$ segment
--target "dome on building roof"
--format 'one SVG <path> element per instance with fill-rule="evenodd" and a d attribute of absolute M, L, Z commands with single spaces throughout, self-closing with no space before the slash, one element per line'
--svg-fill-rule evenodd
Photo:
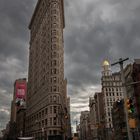
<path fill-rule="evenodd" d="M 108 61 L 106 60 L 105 59 L 102 66 L 109 66 L 110 65 Z"/>

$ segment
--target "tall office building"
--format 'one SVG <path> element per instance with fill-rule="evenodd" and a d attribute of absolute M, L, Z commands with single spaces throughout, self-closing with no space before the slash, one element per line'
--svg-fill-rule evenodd
<path fill-rule="evenodd" d="M 89 126 L 90 130 L 90 138 L 89 140 L 95 139 L 94 140 L 100 139 L 104 139 L 105 138 L 104 131 L 104 117 L 103 102 L 103 94 L 101 92 L 97 92 L 94 94 L 94 98 L 92 95 L 89 99 L 89 119 L 90 123 L 89 124 L 90 128 Z"/>
<path fill-rule="evenodd" d="M 89 136 L 90 136 L 89 133 L 89 111 L 82 111 L 80 117 L 80 140 L 89 140 L 90 139 Z"/>
<path fill-rule="evenodd" d="M 64 62 L 63 57 L 64 53 L 63 42 L 63 30 L 65 25 L 64 20 L 64 9 L 63 0 L 38 0 L 36 7 L 29 25 L 30 33 L 30 50 L 29 61 L 28 84 L 27 108 L 26 121 L 26 136 L 33 136 L 36 138 L 53 139 L 53 137 L 58 137 L 58 139 L 66 138 L 66 130 L 65 126 L 67 121 L 65 116 L 67 112 L 67 96 L 66 89 L 67 83 L 64 77 Z"/>
<path fill-rule="evenodd" d="M 10 129 L 9 130 L 9 139 L 15 139 L 17 135 L 17 132 L 16 131 L 18 127 L 17 126 L 19 122 L 17 122 L 18 114 L 17 112 L 22 108 L 25 108 L 26 106 L 26 97 L 27 93 L 26 95 L 27 90 L 26 89 L 27 85 L 26 78 L 21 78 L 23 79 L 17 79 L 14 84 L 14 90 L 13 99 L 11 103 L 11 115 L 9 125 Z"/>
<path fill-rule="evenodd" d="M 21 104 L 23 101 L 23 100 L 26 101 L 26 91 L 27 93 L 26 89 L 27 81 L 26 83 L 26 78 L 22 78 L 24 79 L 17 79 L 14 84 L 14 90 L 13 99 L 11 103 L 11 113 L 10 122 L 13 123 L 15 122 L 16 124 L 17 111 L 22 107 Z M 20 105 L 17 105 L 18 104 Z"/>
<path fill-rule="evenodd" d="M 97 139 L 97 116 L 96 118 L 97 111 L 95 99 L 94 97 L 90 97 L 89 100 L 89 114 L 90 128 L 90 138 L 93 139 Z"/>
<path fill-rule="evenodd" d="M 104 115 L 103 100 L 103 94 L 100 92 L 96 92 L 94 96 L 95 103 L 96 113 L 96 122 L 97 134 L 98 138 L 102 140 L 103 139 L 105 138 L 104 129 Z"/>
<path fill-rule="evenodd" d="M 103 66 L 102 77 L 101 81 L 102 83 L 102 88 L 103 100 L 104 106 L 103 104 L 104 110 L 104 116 L 105 114 L 104 118 L 106 134 L 106 139 L 109 140 L 111 139 L 112 135 L 113 127 L 112 120 L 112 116 L 111 111 L 113 107 L 113 105 L 115 101 L 123 99 L 123 95 L 122 86 L 121 76 L 119 72 L 117 73 L 112 73 L 111 71 L 109 62 L 105 60 L 103 63 L 102 68 Z"/>

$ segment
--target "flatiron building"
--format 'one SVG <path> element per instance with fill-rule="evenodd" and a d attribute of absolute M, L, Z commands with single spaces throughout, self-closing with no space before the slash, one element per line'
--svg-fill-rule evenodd
<path fill-rule="evenodd" d="M 63 35 L 63 30 L 65 26 L 64 19 L 64 9 L 63 0 L 38 0 L 37 4 L 29 25 L 30 35 L 29 61 L 28 80 L 28 88 L 26 120 L 26 136 L 32 136 L 39 139 L 41 138 L 48 139 L 57 135 L 59 139 L 66 139 L 67 123 L 66 125 L 67 119 L 67 95 L 66 90 L 67 82 L 64 78 L 64 58 Z"/>

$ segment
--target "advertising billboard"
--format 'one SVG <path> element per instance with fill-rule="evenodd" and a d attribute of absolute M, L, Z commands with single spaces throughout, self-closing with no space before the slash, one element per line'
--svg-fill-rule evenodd
<path fill-rule="evenodd" d="M 26 82 L 18 82 L 17 80 L 16 85 L 16 98 L 23 99 L 25 99 L 26 93 Z"/>
<path fill-rule="evenodd" d="M 19 106 L 25 106 L 26 100 L 25 102 L 26 96 L 26 90 L 27 92 L 26 85 L 26 81 L 21 81 L 23 82 L 20 81 L 16 81 L 15 89 L 16 97 L 16 105 Z"/>

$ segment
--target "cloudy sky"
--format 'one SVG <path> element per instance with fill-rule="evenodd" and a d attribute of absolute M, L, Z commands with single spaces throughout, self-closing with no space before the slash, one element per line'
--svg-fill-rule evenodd
<path fill-rule="evenodd" d="M 65 51 L 64 62 L 65 60 L 65 76 L 68 80 L 68 94 L 71 98 L 72 123 L 73 122 L 78 119 L 80 111 L 87 110 L 88 108 L 88 98 L 93 95 L 97 91 L 101 91 L 100 83 L 102 67 L 101 66 L 104 59 L 108 59 L 111 63 L 121 58 L 129 57 L 130 59 L 128 63 L 132 63 L 134 58 L 140 58 L 140 11 L 140 0 L 65 0 L 65 18 L 66 26 L 64 31 Z M 15 79 L 23 77 L 27 77 L 29 48 L 29 33 L 28 26 L 37 0 L 0 0 L 0 129 L 5 127 L 5 124 L 8 122 L 10 114 L 10 106 L 12 98 L 13 86 Z"/>

